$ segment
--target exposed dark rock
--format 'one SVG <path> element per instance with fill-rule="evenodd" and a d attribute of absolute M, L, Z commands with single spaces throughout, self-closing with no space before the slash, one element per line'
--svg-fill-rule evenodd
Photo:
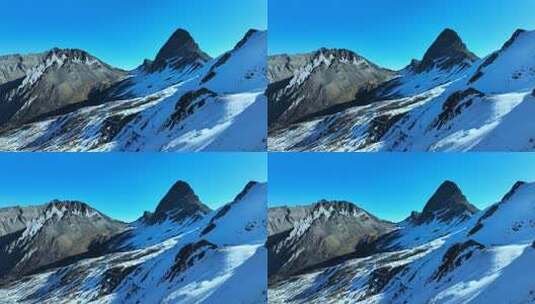
<path fill-rule="evenodd" d="M 481 250 L 485 246 L 473 240 L 469 240 L 463 243 L 458 243 L 451 246 L 447 251 L 443 257 L 442 263 L 434 274 L 433 279 L 440 281 L 443 277 L 456 268 L 462 265 L 464 261 L 470 258 L 475 250 Z"/>
<path fill-rule="evenodd" d="M 233 49 L 238 49 L 244 46 L 247 41 L 251 38 L 251 36 L 258 32 L 258 30 L 254 29 L 249 29 L 241 40 L 237 43 Z"/>
<path fill-rule="evenodd" d="M 390 130 L 392 126 L 402 118 L 404 117 L 405 113 L 394 115 L 386 115 L 378 116 L 372 119 L 369 124 L 368 131 L 368 136 L 366 140 L 367 144 L 374 143 L 380 141 L 383 136 Z"/>
<path fill-rule="evenodd" d="M 504 50 L 510 47 L 518 38 L 522 33 L 526 32 L 526 30 L 522 29 L 517 29 L 513 34 L 505 43 L 502 47 L 501 50 Z"/>
<path fill-rule="evenodd" d="M 247 194 L 254 186 L 258 184 L 258 182 L 254 181 L 249 181 L 241 192 L 235 197 L 233 201 L 238 201 L 244 198 Z"/>
<path fill-rule="evenodd" d="M 215 229 L 216 225 L 215 223 L 211 222 L 201 231 L 201 236 L 203 236 L 207 234 L 213 230 Z"/>
<path fill-rule="evenodd" d="M 464 43 L 457 33 L 450 29 L 445 29 L 437 38 L 426 52 L 421 62 L 419 62 L 416 68 L 416 72 L 421 72 L 432 69 L 434 66 L 443 69 L 448 69 L 454 66 L 460 65 L 464 65 L 468 62 L 472 62 L 478 59 L 476 55 L 469 51 Z M 416 64 L 415 62 L 411 62 L 412 64 Z"/>
<path fill-rule="evenodd" d="M 150 224 L 162 222 L 168 219 L 178 222 L 188 219 L 197 220 L 210 211 L 210 208 L 203 204 L 188 183 L 181 181 L 177 181 L 159 203 L 155 211 L 148 222 Z"/>
<path fill-rule="evenodd" d="M 271 281 L 306 271 L 312 270 L 323 263 L 350 253 L 354 253 L 357 248 L 363 248 L 367 244 L 391 230 L 394 226 L 390 223 L 377 218 L 351 203 L 342 201 L 323 201 L 307 206 L 270 208 L 268 212 L 268 228 L 269 234 L 266 246 L 268 250 L 268 273 Z M 304 231 L 302 226 L 308 226 Z"/>
<path fill-rule="evenodd" d="M 485 60 L 478 68 L 474 74 L 470 79 L 468 83 L 470 84 L 475 82 L 479 79 L 484 75 L 483 70 L 486 67 L 492 64 L 498 57 L 500 53 L 499 52 L 495 52 L 493 53 L 485 59 Z"/>
<path fill-rule="evenodd" d="M 121 131 L 127 124 L 135 119 L 138 115 L 138 113 L 127 115 L 117 115 L 111 116 L 107 118 L 103 121 L 102 126 L 100 131 L 101 135 L 99 139 L 99 144 L 108 143 L 112 141 Z"/>
<path fill-rule="evenodd" d="M 479 221 L 474 225 L 474 226 L 468 233 L 469 237 L 470 236 L 476 233 L 483 228 L 483 223 Z"/>
<path fill-rule="evenodd" d="M 453 118 L 461 113 L 463 109 L 469 107 L 473 102 L 473 97 L 483 97 L 485 94 L 473 88 L 469 88 L 463 91 L 457 91 L 452 94 L 447 98 L 442 107 L 443 111 L 439 115 L 434 125 L 437 129 L 441 129 L 445 124 Z M 467 97 L 472 97 L 464 102 L 463 102 Z"/>
<path fill-rule="evenodd" d="M 120 266 L 118 267 L 110 268 L 103 273 L 101 282 L 100 283 L 100 287 L 99 296 L 107 295 L 113 293 L 130 273 L 137 269 L 137 266 L 130 266 L 126 267 Z"/>
<path fill-rule="evenodd" d="M 201 85 L 207 82 L 216 76 L 217 72 L 216 73 L 217 68 L 221 66 L 229 60 L 232 55 L 232 53 L 231 52 L 227 52 L 220 57 L 214 65 L 212 65 L 210 69 L 201 81 Z"/>
<path fill-rule="evenodd" d="M 504 196 L 500 202 L 495 204 L 488 208 L 484 214 L 480 217 L 475 225 L 468 233 L 469 237 L 470 236 L 476 233 L 481 229 L 484 227 L 484 221 L 488 218 L 492 216 L 499 208 L 501 204 L 505 203 L 517 192 L 520 187 L 526 184 L 526 182 L 521 181 L 517 181 L 513 186 Z"/>
<path fill-rule="evenodd" d="M 195 91 L 190 91 L 183 95 L 181 97 L 175 105 L 175 110 L 165 125 L 169 126 L 173 126 L 186 117 L 193 114 L 196 109 L 201 107 L 206 103 L 206 98 L 211 97 L 217 96 L 217 94 L 205 88 L 200 89 Z M 197 101 L 200 97 L 205 97 L 201 100 Z"/>
<path fill-rule="evenodd" d="M 206 74 L 201 80 L 201 85 L 209 81 L 214 78 L 217 74 L 217 69 L 228 61 L 232 56 L 233 52 L 243 47 L 251 37 L 253 35 L 259 31 L 251 28 L 245 35 L 235 46 L 231 51 L 225 53 L 211 66 L 209 70 Z"/>
<path fill-rule="evenodd" d="M 188 244 L 181 248 L 177 255 L 175 257 L 175 262 L 174 264 L 168 273 L 166 273 L 166 279 L 172 280 L 181 273 L 194 265 L 196 261 L 202 259 L 205 255 L 207 250 L 212 250 L 218 248 L 215 244 L 203 239 L 203 240 L 193 243 Z"/>
<path fill-rule="evenodd" d="M 516 192 L 520 187 L 526 184 L 526 182 L 522 181 L 517 181 L 513 186 L 511 190 L 506 193 L 506 195 L 502 198 L 501 202 L 504 202 L 510 199 Z"/>
<path fill-rule="evenodd" d="M 177 29 L 160 50 L 157 55 L 154 61 L 150 63 L 146 61 L 143 66 L 144 66 L 147 72 L 153 72 L 160 71 L 168 67 L 179 69 L 189 66 L 195 68 L 199 67 L 212 58 L 201 50 L 198 45 L 187 31 L 182 29 Z"/>
<path fill-rule="evenodd" d="M 26 207 L 0 208 L 0 261 L 0 280 L 11 277 L 17 277 L 31 273 L 38 269 L 46 269 L 62 260 L 84 254 L 94 249 L 96 242 L 100 242 L 122 231 L 126 226 L 125 224 L 111 219 L 100 213 L 83 202 L 73 201 L 55 201 L 45 205 Z M 31 230 L 32 223 L 41 222 L 37 229 Z"/>
<path fill-rule="evenodd" d="M 201 83 L 205 83 L 212 79 L 216 76 L 216 72 L 212 70 L 211 70 L 202 78 Z"/>
<path fill-rule="evenodd" d="M 476 207 L 470 204 L 457 185 L 453 182 L 449 181 L 445 181 L 427 202 L 421 214 L 420 214 L 415 218 L 413 223 L 418 224 L 428 223 L 436 219 L 444 222 L 448 222 L 454 219 L 458 219 L 465 220 L 478 211 Z"/>
<path fill-rule="evenodd" d="M 214 229 L 215 229 L 217 220 L 221 218 L 226 215 L 237 202 L 241 201 L 244 197 L 254 186 L 258 184 L 259 183 L 255 181 L 252 181 L 248 182 L 244 189 L 239 193 L 231 203 L 225 205 L 221 208 L 219 210 L 211 219 L 209 223 L 203 230 L 201 233 L 201 237 L 205 235 Z"/>
<path fill-rule="evenodd" d="M 34 55 L 23 56 L 21 61 L 29 64 L 21 64 L 17 70 L 6 77 L 8 83 L 0 84 L 0 124 L 8 123 L 18 125 L 31 121 L 48 113 L 52 113 L 66 107 L 83 103 L 87 103 L 95 92 L 120 80 L 126 75 L 125 71 L 113 68 L 83 50 L 75 49 L 60 49 L 56 48 L 47 52 Z M 19 84 L 16 88 L 13 81 L 17 81 Z M 14 75 L 19 77 L 13 79 Z"/>
<path fill-rule="evenodd" d="M 486 59 L 478 68 L 474 74 L 470 79 L 469 82 L 470 84 L 475 82 L 479 79 L 484 75 L 483 69 L 488 66 L 495 62 L 495 61 L 503 51 L 509 48 L 518 38 L 521 34 L 525 32 L 525 30 L 519 29 L 513 33 L 513 34 L 509 40 L 504 44 L 500 50 L 493 53 L 489 56 Z"/>
<path fill-rule="evenodd" d="M 397 274 L 404 270 L 406 266 L 404 264 L 403 266 L 393 267 L 386 267 L 378 268 L 372 271 L 369 276 L 367 288 L 364 298 L 368 298 L 371 296 L 379 294 L 390 282 Z"/>
<path fill-rule="evenodd" d="M 382 68 L 353 52 L 343 49 L 327 49 L 323 48 L 311 53 L 294 55 L 277 55 L 268 57 L 268 76 L 270 80 L 267 91 L 269 106 L 268 118 L 271 128 L 280 128 L 313 116 L 336 105 L 347 103 L 355 100 L 357 93 L 368 90 L 389 79 L 394 75 L 393 71 Z M 307 66 L 311 69 L 310 73 L 303 71 Z M 303 74 L 300 76 L 294 76 L 294 74 Z M 319 66 L 316 62 L 322 62 Z"/>

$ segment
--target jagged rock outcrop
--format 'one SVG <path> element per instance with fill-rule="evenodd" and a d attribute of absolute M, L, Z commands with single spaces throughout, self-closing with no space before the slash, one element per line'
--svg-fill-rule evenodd
<path fill-rule="evenodd" d="M 414 61 L 410 63 L 416 72 L 428 71 L 434 68 L 446 70 L 459 66 L 468 67 L 479 58 L 475 54 L 470 51 L 457 33 L 451 29 L 446 29 L 440 33 L 440 34 L 426 52 L 421 61 Z"/>
<path fill-rule="evenodd" d="M 436 220 L 436 221 L 449 222 L 456 219 L 461 220 L 466 220 L 479 210 L 471 204 L 470 204 L 458 186 L 453 181 L 444 181 L 438 188 L 430 199 L 426 203 L 421 213 L 412 215 L 411 220 L 416 224 L 429 223 Z"/>
<path fill-rule="evenodd" d="M 177 29 L 160 50 L 153 61 L 145 60 L 142 66 L 148 72 L 162 71 L 166 68 L 173 68 L 179 70 L 188 67 L 192 69 L 198 68 L 211 59 L 209 55 L 202 51 L 189 32 L 183 29 Z"/>
<path fill-rule="evenodd" d="M 202 203 L 188 183 L 184 181 L 177 181 L 161 200 L 152 214 L 146 213 L 143 216 L 149 220 L 147 222 L 152 224 L 162 222 L 168 219 L 176 222 L 191 221 L 196 221 L 212 210 Z"/>

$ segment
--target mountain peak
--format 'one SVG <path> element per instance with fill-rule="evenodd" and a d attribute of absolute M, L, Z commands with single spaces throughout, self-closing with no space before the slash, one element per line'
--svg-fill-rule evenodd
<path fill-rule="evenodd" d="M 501 201 L 503 202 L 508 200 L 516 193 L 519 188 L 527 183 L 523 181 L 517 181 L 513 186 L 505 195 L 502 199 Z"/>
<path fill-rule="evenodd" d="M 255 181 L 249 181 L 241 192 L 235 197 L 234 201 L 238 201 L 240 200 L 248 194 L 251 189 L 255 186 L 259 184 L 259 182 Z"/>
<path fill-rule="evenodd" d="M 502 47 L 501 50 L 507 49 L 509 47 L 517 40 L 520 35 L 526 32 L 526 30 L 522 29 L 517 29 L 512 35 L 505 43 Z"/>
<path fill-rule="evenodd" d="M 170 218 L 175 221 L 181 221 L 190 218 L 197 219 L 201 216 L 209 212 L 210 208 L 203 204 L 187 182 L 178 180 L 171 188 L 162 199 L 159 203 L 151 219 L 151 222 L 161 222 L 168 218 Z"/>
<path fill-rule="evenodd" d="M 154 61 L 149 68 L 149 72 L 159 71 L 165 69 L 165 67 L 170 66 L 176 69 L 183 68 L 189 65 L 193 65 L 195 67 L 199 67 L 205 62 L 211 59 L 210 56 L 203 52 L 188 31 L 181 29 L 177 29 L 171 36 L 159 51 Z"/>
<path fill-rule="evenodd" d="M 469 50 L 458 34 L 458 33 L 451 29 L 445 28 L 439 35 L 426 52 L 422 60 L 417 68 L 418 72 L 429 70 L 435 67 L 435 66 L 441 69 L 449 69 L 458 65 L 468 65 L 479 58 Z"/>
<path fill-rule="evenodd" d="M 233 49 L 238 49 L 242 47 L 252 36 L 258 32 L 260 31 L 256 29 L 249 29 L 244 36 L 236 45 Z"/>
<path fill-rule="evenodd" d="M 468 201 L 456 183 L 446 179 L 438 188 L 432 196 L 427 202 L 421 214 L 416 217 L 418 223 L 430 222 L 436 219 L 440 221 L 449 221 L 455 218 L 459 217 L 463 218 L 477 212 L 477 208 L 468 202 Z"/>

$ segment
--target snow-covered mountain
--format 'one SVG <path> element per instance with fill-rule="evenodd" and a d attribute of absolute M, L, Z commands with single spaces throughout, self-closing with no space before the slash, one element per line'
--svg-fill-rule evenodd
<path fill-rule="evenodd" d="M 334 106 L 354 100 L 356 95 L 362 92 L 366 92 L 382 82 L 389 79 L 393 76 L 393 72 L 379 67 L 365 58 L 351 51 L 343 49 L 329 49 L 323 48 L 314 52 L 294 55 L 280 55 L 270 56 L 268 60 L 268 76 L 270 83 L 267 90 L 267 96 L 270 101 L 269 108 L 269 123 L 271 128 L 278 127 L 283 127 L 321 112 Z"/>
<path fill-rule="evenodd" d="M 530 151 L 535 149 L 535 125 L 531 117 L 535 112 L 533 91 L 535 87 L 535 31 L 517 30 L 501 49 L 480 60 L 468 50 L 458 35 L 453 30 L 445 30 L 430 47 L 421 61 L 415 60 L 392 79 L 381 84 L 350 102 L 326 112 L 324 116 L 315 116 L 287 127 L 269 130 L 269 150 L 298 151 Z"/>
<path fill-rule="evenodd" d="M 83 253 L 126 228 L 126 224 L 113 220 L 82 202 L 68 201 L 53 201 L 45 205 L 26 207 L 0 208 L 0 282 L 6 279 L 30 273 L 40 268 L 44 268 L 62 260 Z"/>
<path fill-rule="evenodd" d="M 55 48 L 47 52 L 35 55 L 15 56 L 4 56 L 0 58 L 0 65 L 5 72 L 6 82 L 0 82 L 0 125 L 17 126 L 44 116 L 51 115 L 57 111 L 86 103 L 92 98 L 96 98 L 100 91 L 126 76 L 126 72 L 111 67 L 95 57 L 82 50 L 74 49 L 63 49 Z"/>
<path fill-rule="evenodd" d="M 308 206 L 278 207 L 268 209 L 269 223 L 268 229 L 269 233 L 267 244 L 268 252 L 268 272 L 271 281 L 315 267 L 334 258 L 354 252 L 356 247 L 366 245 L 393 228 L 392 224 L 377 218 L 364 210 L 349 202 L 341 201 L 328 201 L 324 200 Z"/>
<path fill-rule="evenodd" d="M 267 303 L 267 252 L 264 246 L 267 237 L 266 208 L 267 184 L 251 182 L 229 203 L 216 210 L 211 210 L 201 202 L 187 183 L 178 181 L 160 202 L 153 213 L 146 212 L 140 219 L 123 227 L 119 232 L 101 241 L 88 251 L 65 259 L 24 276 L 9 277 L 0 284 L 0 303 L 222 303 Z M 6 215 L 0 223 L 1 228 L 18 220 Z M 77 228 L 72 224 L 65 227 L 66 233 Z M 73 239 L 72 243 L 77 243 L 79 239 Z M 32 248 L 26 248 L 30 253 Z M 49 254 L 54 255 L 53 249 Z"/>
<path fill-rule="evenodd" d="M 250 30 L 233 49 L 216 58 L 212 59 L 200 49 L 188 32 L 179 28 L 162 48 L 153 61 L 147 60 L 135 70 L 123 75 L 110 84 L 98 78 L 98 85 L 82 100 L 66 98 L 66 102 L 61 102 L 46 90 L 41 90 L 31 96 L 47 99 L 54 107 L 46 105 L 40 107 L 39 115 L 30 117 L 21 112 L 20 116 L 25 119 L 0 125 L 0 149 L 8 151 L 223 151 L 265 151 L 267 132 L 267 104 L 264 92 L 267 85 L 266 74 L 267 32 Z M 13 91 L 20 92 L 22 83 L 31 91 L 42 83 L 42 77 L 60 64 L 52 63 L 42 66 L 32 67 L 25 77 L 4 84 L 0 84 L 0 106 L 12 107 L 10 100 Z M 69 92 L 82 93 L 73 83 L 88 84 L 76 71 L 68 67 L 69 75 L 54 77 L 50 85 L 54 88 L 70 87 Z M 25 95 L 19 98 L 26 108 L 37 107 L 35 99 Z M 76 60 L 77 65 L 90 66 L 101 65 L 100 61 L 87 61 Z M 14 70 L 13 75 L 20 71 Z"/>
<path fill-rule="evenodd" d="M 340 260 L 338 264 L 291 277 L 271 285 L 269 292 L 270 303 L 462 303 L 529 303 L 535 300 L 535 279 L 526 272 L 535 261 L 535 184 L 519 182 L 497 203 L 481 211 L 474 210 L 450 184 L 441 186 L 434 197 L 426 204 L 423 213 L 437 207 L 437 197 L 443 197 L 442 202 L 458 211 L 457 216 L 442 218 L 440 208 L 436 209 L 435 217 L 426 222 L 414 221 L 413 216 L 398 224 L 396 230 L 386 234 L 377 241 L 370 254 L 362 257 L 350 257 Z M 465 206 L 461 213 L 459 206 Z"/>

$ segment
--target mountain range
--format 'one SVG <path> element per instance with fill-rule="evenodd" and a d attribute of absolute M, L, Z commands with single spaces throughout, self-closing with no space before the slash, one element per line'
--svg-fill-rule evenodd
<path fill-rule="evenodd" d="M 38 54 L 0 56 L 0 150 L 9 151 L 232 151 L 261 151 L 266 149 L 266 100 L 264 92 L 267 85 L 266 74 L 266 61 L 267 35 L 265 31 L 249 30 L 234 48 L 214 59 L 202 51 L 191 35 L 184 29 L 177 29 L 152 60 L 146 60 L 137 68 L 132 71 L 126 71 L 112 67 L 83 50 L 57 48 Z"/>
<path fill-rule="evenodd" d="M 534 100 L 535 82 L 535 31 L 517 30 L 501 48 L 484 58 L 477 58 L 453 29 L 445 29 L 430 46 L 421 60 L 414 59 L 404 69 L 392 71 L 381 67 L 348 50 L 332 49 L 323 49 L 304 55 L 277 55 L 269 57 L 268 72 L 269 135 L 268 148 L 273 151 L 529 151 L 535 150 L 535 126 L 531 117 L 535 112 Z"/>
<path fill-rule="evenodd" d="M 213 210 L 203 204 L 190 186 L 185 181 L 177 181 L 158 204 L 154 212 L 146 212 L 136 221 L 129 223 L 114 220 L 84 203 L 75 201 L 55 201 L 37 206 L 0 208 L 0 303 L 213 303 L 218 302 L 267 303 L 267 277 L 266 264 L 267 254 L 264 244 L 267 236 L 266 209 L 267 185 L 263 183 L 249 182 L 233 201 Z"/>
<path fill-rule="evenodd" d="M 269 208 L 268 261 L 278 261 L 277 257 L 284 253 L 285 268 L 269 266 L 269 303 L 527 303 L 535 301 L 535 287 L 533 278 L 524 272 L 535 262 L 535 183 L 517 182 L 500 201 L 480 211 L 472 205 L 454 182 L 445 181 L 427 202 L 421 212 L 412 212 L 403 222 L 393 223 L 379 219 L 350 203 L 330 202 L 323 201 L 307 207 Z M 312 261 L 309 256 L 315 256 L 314 249 L 323 253 L 325 244 L 335 244 L 332 240 L 348 240 L 331 247 L 328 253 L 308 264 L 302 261 Z M 320 216 L 311 216 L 311 209 L 324 210 Z M 359 237 L 351 240 L 346 239 L 351 232 Z M 322 235 L 317 234 L 318 227 L 325 227 Z M 382 229 L 369 229 L 371 224 Z M 365 227 L 359 229 L 347 231 L 355 227 Z M 360 210 L 353 214 L 350 210 Z M 296 248 L 290 244 L 300 244 Z"/>

